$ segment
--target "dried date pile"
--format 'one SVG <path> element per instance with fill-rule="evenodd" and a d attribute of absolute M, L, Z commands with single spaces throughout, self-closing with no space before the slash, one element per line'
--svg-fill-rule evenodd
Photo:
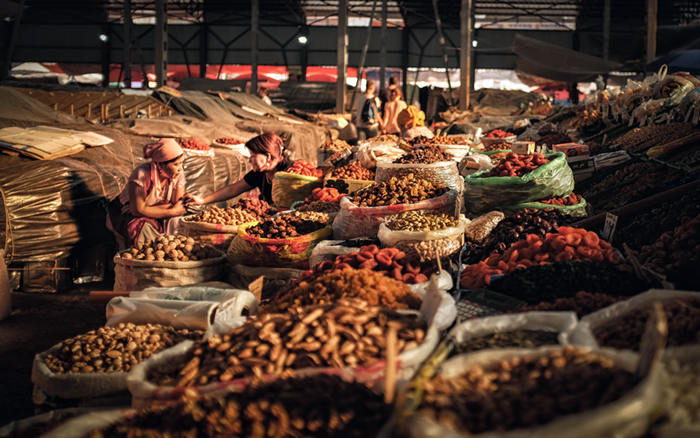
<path fill-rule="evenodd" d="M 700 254 L 700 214 L 692 218 L 686 217 L 681 220 L 681 225 L 675 227 L 673 231 L 666 231 L 651 245 L 647 245 L 643 246 L 637 257 L 640 263 L 656 272 L 663 274 L 673 269 L 690 260 L 697 260 Z"/>
<path fill-rule="evenodd" d="M 699 132 L 691 123 L 671 123 L 660 125 L 651 125 L 634 129 L 616 139 L 613 143 L 618 147 L 628 151 L 634 152 L 641 151 L 652 146 L 663 145 Z"/>
<path fill-rule="evenodd" d="M 123 259 L 128 259 L 148 261 L 172 261 L 181 262 L 202 260 L 222 257 L 223 254 L 210 245 L 202 245 L 190 237 L 186 237 L 182 235 L 169 235 L 167 236 L 158 236 L 155 241 L 137 242 L 134 246 L 117 256 Z"/>
<path fill-rule="evenodd" d="M 500 143 L 495 143 L 487 145 L 484 145 L 484 151 L 488 151 L 508 150 L 512 149 L 512 144 L 505 142 L 498 142 Z M 496 155 L 501 155 L 499 154 L 493 154 Z"/>
<path fill-rule="evenodd" d="M 436 136 L 432 138 L 429 138 L 425 136 L 417 136 L 407 142 L 412 146 L 421 145 L 465 145 L 466 141 L 464 137 L 458 137 Z"/>
<path fill-rule="evenodd" d="M 248 229 L 247 233 L 252 236 L 269 239 L 281 239 L 297 237 L 315 232 L 327 226 L 327 223 L 305 219 L 291 215 L 284 215 L 269 219 L 255 226 Z"/>
<path fill-rule="evenodd" d="M 655 165 L 651 163 L 633 163 L 607 176 L 601 181 L 583 191 L 583 196 L 587 198 L 614 187 L 623 182 L 641 175 L 651 172 Z"/>
<path fill-rule="evenodd" d="M 342 270 L 330 271 L 307 281 L 302 281 L 288 292 L 277 298 L 271 303 L 260 307 L 259 314 L 284 312 L 291 308 L 320 304 L 322 305 L 331 304 L 342 298 L 358 298 L 373 306 L 380 305 L 395 309 L 419 309 L 421 304 L 421 298 L 409 289 L 405 283 L 387 277 L 381 273 L 366 269 L 359 269 L 347 268 Z"/>
<path fill-rule="evenodd" d="M 540 330 L 514 330 L 511 331 L 495 333 L 470 339 L 457 345 L 456 348 L 456 354 L 466 353 L 488 349 L 517 348 L 536 348 L 547 345 L 558 345 L 558 333 Z"/>
<path fill-rule="evenodd" d="M 384 357 L 388 324 L 394 321 L 400 324 L 397 345 L 399 353 L 416 348 L 423 342 L 426 332 L 425 324 L 412 315 L 403 315 L 385 307 L 368 305 L 365 301 L 357 299 L 341 299 L 332 304 L 290 308 L 284 313 L 266 313 L 223 335 L 216 335 L 206 340 L 198 342 L 185 354 L 149 371 L 148 379 L 161 386 L 174 386 L 179 387 L 203 385 L 268 374 L 278 374 L 309 367 L 352 367 L 373 365 Z"/>
<path fill-rule="evenodd" d="M 501 162 L 489 171 L 478 176 L 479 178 L 502 177 L 521 177 L 535 170 L 541 166 L 546 164 L 551 160 L 542 154 L 519 155 L 510 151 Z"/>
<path fill-rule="evenodd" d="M 601 346 L 619 349 L 630 349 L 638 352 L 647 322 L 652 310 L 651 306 L 645 309 L 632 311 L 625 315 L 615 319 L 593 333 Z M 697 301 L 678 300 L 663 303 L 668 325 L 668 335 L 666 347 L 673 347 L 699 344 L 700 340 L 698 336 L 698 327 L 700 327 L 700 305 Z"/>
<path fill-rule="evenodd" d="M 384 403 L 382 397 L 360 383 L 343 381 L 340 377 L 320 374 L 308 377 L 280 379 L 267 383 L 256 383 L 249 385 L 241 392 L 233 392 L 217 398 L 186 396 L 175 405 L 158 407 L 142 410 L 133 416 L 126 417 L 103 430 L 92 431 L 88 438 L 189 438 L 196 437 L 217 438 L 221 437 L 254 438 L 322 437 L 333 438 L 360 438 L 377 435 L 391 415 L 391 406 Z"/>
<path fill-rule="evenodd" d="M 412 204 L 429 199 L 438 197 L 449 191 L 449 188 L 442 186 L 437 186 L 425 180 L 416 178 L 412 173 L 405 177 L 399 178 L 393 177 L 386 181 L 376 182 L 356 193 L 353 200 L 356 205 L 364 207 L 404 204 Z"/>
<path fill-rule="evenodd" d="M 539 146 L 545 144 L 551 147 L 551 146 L 559 144 L 568 143 L 572 142 L 571 138 L 566 134 L 554 132 L 550 132 L 541 136 L 535 143 Z"/>
<path fill-rule="evenodd" d="M 232 208 L 244 210 L 253 214 L 260 219 L 264 219 L 276 213 L 276 210 L 263 200 L 250 198 L 241 198 Z"/>
<path fill-rule="evenodd" d="M 338 202 L 320 201 L 311 201 L 313 202 L 303 203 L 295 207 L 295 211 L 300 212 L 313 212 L 332 213 L 340 211 L 340 205 Z"/>
<path fill-rule="evenodd" d="M 104 327 L 63 341 L 59 352 L 55 354 L 49 354 L 45 359 L 46 365 L 54 372 L 58 374 L 120 372 L 127 372 L 135 365 L 158 352 L 189 339 L 201 339 L 203 332 L 196 330 L 176 330 L 171 327 L 156 324 L 136 325 L 129 323 L 122 323 L 112 327 Z"/>
<path fill-rule="evenodd" d="M 454 157 L 452 154 L 446 151 L 440 146 L 436 144 L 431 145 L 425 145 L 415 149 L 393 161 L 396 164 L 434 164 L 434 163 L 451 161 Z"/>
<path fill-rule="evenodd" d="M 600 293 L 590 293 L 583 291 L 579 291 L 574 296 L 565 298 L 558 298 L 553 303 L 547 302 L 542 302 L 536 305 L 523 307 L 517 310 L 518 313 L 534 311 L 572 311 L 576 313 L 578 318 L 582 318 L 584 316 L 611 305 L 626 298 L 623 298 Z"/>
<path fill-rule="evenodd" d="M 364 168 L 359 162 L 355 161 L 341 167 L 333 170 L 330 178 L 344 179 L 365 180 L 370 181 L 375 179 L 375 172 L 371 170 Z"/>
<path fill-rule="evenodd" d="M 487 288 L 522 300 L 529 304 L 537 304 L 543 302 L 553 303 L 560 298 L 570 298 L 580 291 L 585 291 L 591 293 L 602 293 L 614 296 L 630 296 L 640 293 L 649 289 L 649 285 L 639 279 L 632 273 L 621 271 L 609 263 L 592 261 L 566 261 L 540 265 L 534 265 L 527 269 L 518 269 L 498 279 L 493 280 Z"/>
<path fill-rule="evenodd" d="M 423 402 L 418 410 L 420 414 L 449 428 L 467 435 L 493 431 L 506 431 L 521 428 L 525 429 L 547 424 L 558 418 L 593 409 L 616 401 L 631 391 L 640 381 L 639 377 L 619 366 L 609 358 L 577 348 L 565 347 L 538 358 L 525 356 L 499 362 L 485 368 L 478 366 L 472 367 L 457 377 L 449 378 L 438 376 L 426 384 Z"/>
<path fill-rule="evenodd" d="M 234 145 L 243 144 L 246 142 L 245 141 L 230 137 L 222 137 L 215 139 L 216 144 L 217 143 L 227 145 Z"/>

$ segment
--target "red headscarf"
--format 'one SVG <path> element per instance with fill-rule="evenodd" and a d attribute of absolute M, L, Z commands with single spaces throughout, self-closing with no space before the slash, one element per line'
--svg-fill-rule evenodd
<path fill-rule="evenodd" d="M 144 157 L 149 158 L 154 162 L 158 163 L 171 161 L 184 153 L 184 152 L 180 145 L 174 139 L 162 139 L 157 142 L 150 144 L 144 146 Z"/>

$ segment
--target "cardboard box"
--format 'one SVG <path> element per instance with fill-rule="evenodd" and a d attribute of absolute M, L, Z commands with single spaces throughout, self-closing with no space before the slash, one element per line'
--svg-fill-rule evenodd
<path fill-rule="evenodd" d="M 522 155 L 528 155 L 534 153 L 535 149 L 535 142 L 529 141 L 517 141 L 512 144 L 512 151 L 517 154 Z"/>
<path fill-rule="evenodd" d="M 573 162 L 577 161 L 586 160 L 590 158 L 590 151 L 588 145 L 575 143 L 567 143 L 563 144 L 553 145 L 553 152 L 563 152 L 567 157 L 567 162 Z"/>

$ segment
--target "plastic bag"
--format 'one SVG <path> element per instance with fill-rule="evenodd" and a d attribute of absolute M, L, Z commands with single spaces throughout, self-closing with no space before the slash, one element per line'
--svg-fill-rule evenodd
<path fill-rule="evenodd" d="M 218 280 L 224 276 L 226 268 L 226 255 L 222 252 L 220 257 L 209 259 L 182 262 L 168 261 L 152 261 L 125 259 L 118 256 L 114 256 L 115 270 L 115 278 L 114 291 L 127 291 L 140 290 L 150 287 L 163 287 L 180 286 Z"/>
<path fill-rule="evenodd" d="M 316 177 L 306 176 L 285 172 L 277 172 L 274 177 L 271 190 L 273 203 L 276 207 L 289 209 L 295 201 L 303 200 L 310 196 L 313 190 L 317 188 L 322 188 L 323 179 Z"/>
<path fill-rule="evenodd" d="M 179 227 L 180 233 L 188 237 L 192 237 L 203 245 L 209 244 L 222 251 L 226 251 L 237 232 L 239 226 L 233 225 L 226 225 L 192 221 L 195 215 L 190 215 L 182 218 L 179 222 Z"/>
<path fill-rule="evenodd" d="M 585 199 L 583 197 L 578 204 L 567 206 L 560 206 L 538 202 L 528 202 L 515 204 L 501 207 L 502 210 L 506 211 L 510 211 L 526 209 L 542 209 L 553 208 L 568 216 L 575 217 L 587 217 L 587 213 L 586 208 L 587 204 Z"/>
<path fill-rule="evenodd" d="M 687 300 L 700 301 L 700 293 L 658 289 L 653 289 L 612 305 L 585 316 L 581 319 L 572 336 L 572 343 L 594 347 L 600 346 L 594 334 L 613 321 L 622 317 L 630 313 L 645 310 L 651 307 L 654 302 L 674 302 L 680 300 Z M 688 347 L 670 347 L 665 350 L 671 351 Z"/>
<path fill-rule="evenodd" d="M 503 333 L 518 330 L 525 330 L 557 332 L 559 345 L 569 345 L 571 336 L 578 322 L 575 312 L 528 312 L 519 314 L 493 316 L 466 321 L 451 330 L 448 337 L 458 345 L 462 344 L 469 340 L 496 333 Z"/>
<path fill-rule="evenodd" d="M 245 290 L 235 289 L 231 289 L 231 286 L 226 283 L 220 283 L 221 286 L 225 286 L 226 288 L 221 287 L 203 286 L 188 286 L 161 288 L 148 288 L 141 291 L 132 291 L 129 295 L 130 298 L 161 300 L 203 301 L 223 302 L 235 298 L 242 292 L 248 292 Z"/>
<path fill-rule="evenodd" d="M 351 198 L 347 196 L 341 199 L 341 210 L 333 223 L 333 234 L 335 238 L 344 240 L 361 237 L 376 237 L 383 217 L 405 211 L 424 210 L 432 210 L 454 216 L 458 213 L 456 205 L 458 194 L 457 190 L 451 190 L 440 196 L 411 204 L 399 204 L 387 206 L 367 207 L 359 207 L 351 202 Z"/>
<path fill-rule="evenodd" d="M 455 300 L 449 292 L 453 287 L 453 281 L 451 276 L 447 271 L 443 270 L 439 275 L 433 274 L 428 282 L 408 285 L 409 289 L 420 296 L 421 300 L 425 300 L 427 296 L 429 288 L 434 281 L 442 299 L 434 318 L 433 324 L 437 330 L 441 333 L 452 325 L 457 316 L 457 310 Z"/>
<path fill-rule="evenodd" d="M 368 169 L 375 168 L 377 165 L 378 161 L 386 161 L 390 162 L 400 157 L 407 152 L 396 145 L 396 143 L 387 143 L 367 142 L 353 150 L 355 157 L 360 163 L 364 167 Z"/>
<path fill-rule="evenodd" d="M 616 401 L 587 411 L 559 418 L 543 426 L 527 429 L 517 429 L 505 432 L 489 432 L 469 436 L 475 438 L 559 438 L 563 437 L 572 438 L 607 437 L 623 438 L 640 436 L 646 431 L 652 415 L 657 405 L 660 392 L 660 366 L 652 367 L 652 372 L 627 394 Z M 561 349 L 562 347 L 545 347 L 536 350 L 522 349 L 508 349 L 478 352 L 456 356 L 442 364 L 440 374 L 447 378 L 459 376 L 468 369 L 477 366 L 486 366 L 526 355 L 534 359 Z M 407 418 L 405 425 L 412 438 L 464 438 L 464 435 L 441 424 L 436 423 L 416 413 Z M 613 359 L 616 364 L 634 373 L 639 358 L 637 354 L 609 349 L 594 349 L 586 348 L 586 350 Z"/>
<path fill-rule="evenodd" d="M 661 378 L 663 391 L 662 396 L 663 410 L 666 414 L 665 422 L 653 430 L 654 436 L 660 438 L 697 437 L 700 432 L 700 423 L 697 408 L 697 396 L 699 388 L 691 383 L 697 382 L 700 377 L 700 346 L 692 346 L 681 350 L 675 349 L 666 353 L 662 359 L 663 368 Z"/>
<path fill-rule="evenodd" d="M 401 164 L 386 162 L 377 162 L 375 182 L 387 181 L 393 177 L 401 178 L 413 174 L 419 179 L 431 182 L 433 185 L 447 187 L 454 190 L 460 191 L 464 190 L 464 181 L 460 174 L 455 161 L 449 161 L 430 164 Z"/>
<path fill-rule="evenodd" d="M 327 260 L 334 261 L 338 255 L 345 255 L 359 251 L 359 247 L 347 247 L 339 245 L 345 241 L 343 240 L 325 240 L 327 241 L 320 242 L 313 250 L 309 260 L 309 265 L 310 269 Z"/>
<path fill-rule="evenodd" d="M 483 153 L 474 153 L 474 154 L 466 156 L 459 162 L 458 166 L 458 170 L 461 176 L 466 176 L 480 171 L 492 169 L 494 166 L 489 156 Z M 475 163 L 479 166 L 478 169 L 472 168 L 468 165 L 471 163 Z"/>
<path fill-rule="evenodd" d="M 493 211 L 482 215 L 474 219 L 465 225 L 465 235 L 470 241 L 479 243 L 484 240 L 505 216 L 501 211 Z"/>
<path fill-rule="evenodd" d="M 465 189 L 464 194 L 465 204 L 468 210 L 477 212 L 497 209 L 502 206 L 520 202 L 526 202 L 558 196 L 570 195 L 574 188 L 574 181 L 573 174 L 567 163 L 565 154 L 561 152 L 552 154 L 546 154 L 547 158 L 554 158 L 547 163 L 521 177 L 501 177 L 479 178 L 485 171 L 476 173 L 465 178 Z"/>
<path fill-rule="evenodd" d="M 275 267 L 308 269 L 308 260 L 314 247 L 321 241 L 328 238 L 332 235 L 332 228 L 328 226 L 312 233 L 293 238 L 281 239 L 269 239 L 248 235 L 247 230 L 258 223 L 240 225 L 237 237 L 232 242 L 228 251 L 228 262 L 233 265 L 242 264 L 255 267 Z"/>
<path fill-rule="evenodd" d="M 457 226 L 439 230 L 425 232 L 419 231 L 391 231 L 384 223 L 380 224 L 378 232 L 378 237 L 383 247 L 393 247 L 405 252 L 409 255 L 417 255 L 423 260 L 434 260 L 439 257 L 443 259 L 459 251 L 464 244 L 464 231 L 467 221 L 464 217 L 461 217 Z"/>

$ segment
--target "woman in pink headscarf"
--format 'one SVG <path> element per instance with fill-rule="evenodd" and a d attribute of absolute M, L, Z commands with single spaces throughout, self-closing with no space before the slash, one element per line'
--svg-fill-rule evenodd
<path fill-rule="evenodd" d="M 144 157 L 152 161 L 141 165 L 132 172 L 127 185 L 117 198 L 109 204 L 109 219 L 112 230 L 123 239 L 119 247 L 128 247 L 136 243 L 154 239 L 160 234 L 173 232 L 173 219 L 184 215 L 186 211 L 183 200 L 185 193 L 185 178 L 183 170 L 184 154 L 179 144 L 171 139 L 163 139 L 158 142 L 144 146 Z"/>

